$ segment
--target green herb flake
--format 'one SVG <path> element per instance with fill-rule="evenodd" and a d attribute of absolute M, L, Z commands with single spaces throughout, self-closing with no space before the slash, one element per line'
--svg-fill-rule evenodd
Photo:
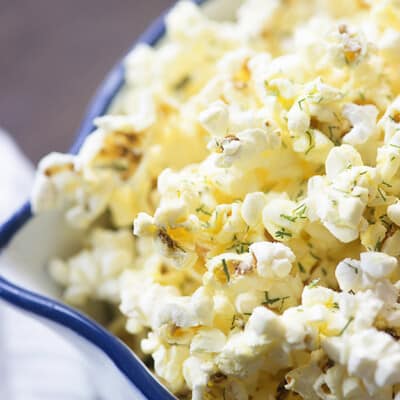
<path fill-rule="evenodd" d="M 374 251 L 378 251 L 380 252 L 382 248 L 383 242 L 382 238 L 381 240 L 380 238 L 376 243 L 374 247 Z"/>
<path fill-rule="evenodd" d="M 224 272 L 226 276 L 227 280 L 227 282 L 230 282 L 230 276 L 228 267 L 225 259 L 222 259 L 223 269 Z"/>
<path fill-rule="evenodd" d="M 386 198 L 381 188 L 377 187 L 379 188 L 377 189 L 379 194 L 383 200 L 384 201 L 386 202 Z"/>
<path fill-rule="evenodd" d="M 249 251 L 249 247 L 252 243 L 253 242 L 249 242 L 241 241 L 239 240 L 236 234 L 235 233 L 232 239 L 233 245 L 228 249 L 231 250 L 235 250 L 237 254 L 242 254 Z M 247 228 L 247 233 L 249 229 L 249 225 Z"/>
<path fill-rule="evenodd" d="M 400 149 L 400 145 L 390 144 L 390 146 L 395 148 Z"/>
<path fill-rule="evenodd" d="M 392 187 L 392 185 L 384 181 L 382 181 L 382 184 L 390 188 Z"/>
<path fill-rule="evenodd" d="M 183 90 L 190 82 L 192 78 L 188 75 L 186 76 L 185 76 L 179 81 L 174 85 L 174 90 L 177 91 Z"/>
<path fill-rule="evenodd" d="M 304 194 L 304 190 L 302 189 L 297 193 L 296 197 L 296 201 L 297 200 L 303 196 Z"/>
<path fill-rule="evenodd" d="M 249 246 L 253 243 L 249 242 L 237 242 L 239 243 L 235 244 L 234 248 L 237 254 L 242 254 L 249 251 Z"/>
<path fill-rule="evenodd" d="M 306 99 L 307 98 L 303 98 L 297 102 L 298 105 L 301 110 L 303 110 L 302 105 L 302 104 Z"/>
<path fill-rule="evenodd" d="M 328 126 L 329 134 L 331 139 L 333 136 L 333 130 L 335 129 L 339 129 L 339 127 L 335 126 Z"/>
<path fill-rule="evenodd" d="M 342 336 L 343 334 L 352 322 L 353 322 L 354 318 L 355 317 L 350 317 L 349 319 L 338 335 L 338 336 Z"/>
<path fill-rule="evenodd" d="M 299 269 L 301 273 L 305 273 L 306 271 L 304 267 L 301 263 L 302 262 L 298 262 L 297 264 Z"/>
<path fill-rule="evenodd" d="M 204 205 L 202 205 L 196 209 L 196 212 L 200 213 L 199 212 L 204 214 L 208 216 L 211 216 L 212 214 L 211 212 L 206 210 L 205 208 L 204 210 Z"/>
<path fill-rule="evenodd" d="M 283 302 L 291 296 L 288 296 L 272 298 L 269 297 L 269 292 L 267 291 L 264 292 L 265 297 L 265 301 L 261 304 L 264 305 L 272 305 L 280 301 L 281 303 L 282 301 L 281 307 L 283 306 Z"/>
<path fill-rule="evenodd" d="M 301 219 L 305 219 L 306 217 L 306 215 L 307 207 L 305 203 L 303 203 L 298 206 L 298 207 L 295 208 L 294 213 L 297 217 Z"/>
<path fill-rule="evenodd" d="M 312 256 L 315 260 L 320 261 L 321 261 L 321 258 L 313 253 L 313 252 L 310 251 L 311 258 Z"/>
<path fill-rule="evenodd" d="M 309 146 L 305 153 L 306 156 L 315 146 L 313 139 L 313 137 L 310 131 L 309 132 L 307 129 L 306 134 L 308 137 L 309 142 Z"/>
<path fill-rule="evenodd" d="M 341 123 L 342 122 L 341 119 L 336 112 L 333 112 L 334 117 Z"/>
<path fill-rule="evenodd" d="M 333 303 L 333 308 L 338 309 L 339 309 L 339 304 L 336 302 Z"/>
<path fill-rule="evenodd" d="M 347 262 L 345 262 L 346 266 L 352 269 L 353 271 L 354 269 L 355 274 L 359 274 L 357 273 L 359 272 L 357 267 L 354 266 Z"/>
<path fill-rule="evenodd" d="M 118 163 L 110 163 L 112 164 L 104 165 L 99 165 L 95 167 L 98 169 L 110 169 L 115 171 L 122 172 L 126 171 L 130 168 L 128 167 L 130 166 Z"/>
<path fill-rule="evenodd" d="M 385 226 L 388 230 L 391 226 L 391 224 L 387 221 L 384 219 L 388 216 L 385 214 L 379 217 L 379 218 L 383 225 L 385 225 Z"/>
<path fill-rule="evenodd" d="M 291 216 L 284 214 L 280 214 L 280 217 L 287 220 L 291 222 L 296 222 L 297 217 L 293 216 Z"/>
<path fill-rule="evenodd" d="M 320 278 L 316 278 L 318 279 L 315 279 L 308 284 L 308 288 L 316 288 L 318 285 L 320 281 Z"/>
<path fill-rule="evenodd" d="M 286 237 L 292 237 L 292 233 L 285 230 L 285 228 L 282 228 L 282 229 L 275 232 L 275 236 L 278 238 L 282 239 Z"/>

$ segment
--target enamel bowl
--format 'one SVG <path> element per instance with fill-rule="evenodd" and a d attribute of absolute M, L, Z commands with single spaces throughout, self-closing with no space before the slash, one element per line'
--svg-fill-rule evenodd
<path fill-rule="evenodd" d="M 29 202 L 0 227 L 0 299 L 23 311 L 28 315 L 44 324 L 60 335 L 81 354 L 90 370 L 90 375 L 96 378 L 91 380 L 101 400 L 130 399 L 150 399 L 159 400 L 175 398 L 163 385 L 159 383 L 143 364 L 126 345 L 90 318 L 78 311 L 60 302 L 60 290 L 49 277 L 46 268 L 47 261 L 54 256 L 66 257 L 79 247 L 80 237 L 79 233 L 66 225 L 63 216 L 56 212 L 36 217 L 32 216 Z M 94 129 L 92 122 L 94 118 L 105 113 L 124 84 L 124 73 L 121 61 L 109 74 L 96 94 L 86 114 L 74 144 L 70 151 L 76 153 L 85 139 Z M 209 16 L 218 19 L 231 19 L 241 0 L 196 0 Z M 164 19 L 161 15 L 137 41 L 155 45 L 162 39 L 165 31 Z"/>

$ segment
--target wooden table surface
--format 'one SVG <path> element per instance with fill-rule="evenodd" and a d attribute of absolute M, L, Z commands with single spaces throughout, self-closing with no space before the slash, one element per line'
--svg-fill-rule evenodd
<path fill-rule="evenodd" d="M 137 37 L 153 19 L 172 4 L 174 0 L 0 0 L 0 125 L 11 133 L 28 156 L 35 162 L 42 156 L 50 151 L 66 151 L 72 141 L 86 106 L 98 84 L 102 81 L 107 72 L 132 44 Z"/>

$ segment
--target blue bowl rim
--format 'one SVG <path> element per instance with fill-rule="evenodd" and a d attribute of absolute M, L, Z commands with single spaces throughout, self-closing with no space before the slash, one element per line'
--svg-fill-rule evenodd
<path fill-rule="evenodd" d="M 0 276 L 0 299 L 16 307 L 50 320 L 70 329 L 102 350 L 130 382 L 148 399 L 160 400 L 175 399 L 164 387 L 156 381 L 152 375 L 132 354 L 131 350 L 121 341 L 100 325 L 76 310 L 59 302 L 20 287 Z M 73 144 L 69 152 L 72 154 L 76 154 L 86 138 L 95 128 L 93 124 L 93 119 L 104 114 L 124 83 L 123 57 L 113 68 L 102 83 L 89 104 Z M 31 203 L 27 202 L 4 223 L 0 227 L 0 253 L 14 236 L 32 216 Z M 140 43 L 155 45 L 165 34 L 165 13 L 158 17 L 135 42 L 133 47 Z M 200 5 L 208 0 L 191 0 Z"/>

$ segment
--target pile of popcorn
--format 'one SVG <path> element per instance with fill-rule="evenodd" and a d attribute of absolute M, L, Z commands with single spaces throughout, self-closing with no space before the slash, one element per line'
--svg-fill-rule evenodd
<path fill-rule="evenodd" d="M 400 15 L 399 0 L 245 0 L 238 10 L 235 22 L 210 20 L 193 2 L 180 1 L 166 18 L 166 41 L 157 49 L 139 44 L 125 59 L 126 84 L 106 115 L 95 120 L 97 129 L 89 136 L 77 155 L 51 153 L 40 162 L 31 204 L 37 215 L 59 209 L 71 225 L 88 233 L 81 251 L 66 260 L 51 260 L 50 274 L 64 289 L 65 301 L 80 307 L 91 301 L 106 302 L 124 315 L 126 332 L 141 338 L 141 351 L 153 357 L 155 375 L 179 398 L 235 400 L 324 399 L 381 400 L 400 399 L 400 264 Z"/>

